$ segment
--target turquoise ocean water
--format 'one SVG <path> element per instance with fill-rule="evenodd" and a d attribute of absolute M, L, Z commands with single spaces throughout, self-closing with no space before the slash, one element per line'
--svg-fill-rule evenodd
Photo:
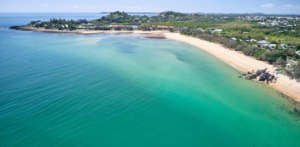
<path fill-rule="evenodd" d="M 18 146 L 23 147 L 57 147 L 82 146 L 121 147 L 164 147 L 168 146 L 177 147 L 223 146 L 230 147 L 293 147 L 300 146 L 300 118 L 293 111 L 296 105 L 285 98 L 280 97 L 276 91 L 257 83 L 238 78 L 238 71 L 208 54 L 190 45 L 172 40 L 165 40 L 147 39 L 140 35 L 110 34 L 80 35 L 43 33 L 8 30 L 9 25 L 25 24 L 34 19 L 46 19 L 56 17 L 74 18 L 73 14 L 0 14 L 0 147 Z M 81 14 L 91 19 L 99 16 L 95 14 Z"/>

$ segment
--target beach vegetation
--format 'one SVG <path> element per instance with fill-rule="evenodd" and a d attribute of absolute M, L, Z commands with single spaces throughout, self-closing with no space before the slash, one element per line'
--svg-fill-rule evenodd
<path fill-rule="evenodd" d="M 253 56 L 255 53 L 257 49 L 256 47 L 248 45 L 247 47 L 243 49 L 243 53 L 248 56 Z"/>
<path fill-rule="evenodd" d="M 282 59 L 282 57 L 279 57 L 276 61 L 275 63 L 274 61 L 274 65 L 278 67 L 285 67 L 287 63 L 286 60 Z"/>
<path fill-rule="evenodd" d="M 297 81 L 300 81 L 300 63 L 296 64 L 293 68 L 293 72 L 292 72 L 295 79 L 297 79 Z"/>

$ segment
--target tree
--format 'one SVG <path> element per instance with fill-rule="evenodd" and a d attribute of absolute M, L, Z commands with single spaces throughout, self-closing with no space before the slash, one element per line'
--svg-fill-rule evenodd
<path fill-rule="evenodd" d="M 293 68 L 293 74 L 295 79 L 297 79 L 297 81 L 300 81 L 300 63 L 297 63 Z"/>
<path fill-rule="evenodd" d="M 267 61 L 272 64 L 274 62 L 281 56 L 279 55 L 277 50 L 272 50 L 274 51 L 268 51 L 264 53 L 261 57 L 262 60 Z"/>
<path fill-rule="evenodd" d="M 274 64 L 275 66 L 284 67 L 286 66 L 286 61 L 280 57 L 275 61 L 277 62 L 274 62 Z"/>
<path fill-rule="evenodd" d="M 248 45 L 246 44 L 242 44 L 238 45 L 235 49 L 237 51 L 241 51 L 245 49 Z"/>
<path fill-rule="evenodd" d="M 228 42 L 222 44 L 229 48 L 234 48 L 237 44 L 237 42 L 232 40 L 227 41 L 229 40 L 226 41 Z"/>
<path fill-rule="evenodd" d="M 243 53 L 248 56 L 253 56 L 255 52 L 255 51 L 258 49 L 252 46 L 247 46 L 244 50 L 243 48 Z"/>

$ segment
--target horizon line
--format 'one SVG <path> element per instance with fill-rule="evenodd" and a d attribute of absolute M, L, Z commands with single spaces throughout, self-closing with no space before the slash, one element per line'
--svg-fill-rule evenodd
<path fill-rule="evenodd" d="M 223 12 L 186 12 L 172 11 L 175 12 L 190 14 L 202 13 L 205 14 L 256 14 L 273 15 L 300 15 L 300 13 L 296 14 L 298 13 L 270 13 L 254 12 L 245 12 L 241 13 L 237 12 L 229 12 L 231 13 Z M 106 13 L 117 12 L 115 11 L 108 11 L 104 12 L 0 12 L 1 13 L 92 13 L 97 14 Z M 168 11 L 154 12 L 146 12 L 148 11 L 142 12 L 126 11 L 117 10 L 117 11 L 129 13 L 159 13 L 166 12 Z M 173 10 L 168 10 L 171 11 Z"/>

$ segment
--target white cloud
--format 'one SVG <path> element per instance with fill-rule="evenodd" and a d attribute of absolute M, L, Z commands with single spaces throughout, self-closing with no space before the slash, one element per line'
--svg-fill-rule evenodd
<path fill-rule="evenodd" d="M 46 4 L 42 4 L 44 5 L 41 5 L 41 7 L 48 7 L 50 5 Z"/>
<path fill-rule="evenodd" d="M 275 7 L 274 6 L 274 4 L 272 3 L 268 3 L 270 4 L 265 4 L 260 7 L 269 8 Z"/>
<path fill-rule="evenodd" d="M 300 8 L 300 6 L 296 5 L 287 4 L 283 7 L 288 8 Z"/>

